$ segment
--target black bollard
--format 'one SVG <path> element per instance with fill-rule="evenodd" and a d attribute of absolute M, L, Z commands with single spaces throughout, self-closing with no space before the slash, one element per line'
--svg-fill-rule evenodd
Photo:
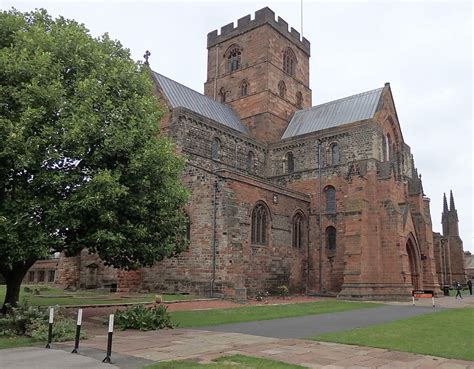
<path fill-rule="evenodd" d="M 114 314 L 110 314 L 109 319 L 108 335 L 107 350 L 106 356 L 103 360 L 102 362 L 105 363 L 111 363 L 111 359 L 112 341 L 113 332 L 114 318 Z"/>
<path fill-rule="evenodd" d="M 54 308 L 50 308 L 49 313 L 48 332 L 48 342 L 45 348 L 49 349 L 51 348 L 52 338 L 53 319 L 54 317 Z"/>
<path fill-rule="evenodd" d="M 79 343 L 80 338 L 80 334 L 82 319 L 82 309 L 80 309 L 78 310 L 77 321 L 76 332 L 74 350 L 73 348 L 72 353 L 78 353 Z"/>

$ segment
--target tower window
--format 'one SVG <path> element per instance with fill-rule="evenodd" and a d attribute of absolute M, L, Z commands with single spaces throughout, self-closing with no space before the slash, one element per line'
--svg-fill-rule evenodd
<path fill-rule="evenodd" d="M 286 98 L 286 91 L 287 93 L 286 84 L 283 82 L 285 81 L 280 81 L 278 85 L 279 96 L 282 98 Z"/>
<path fill-rule="evenodd" d="M 283 54 L 283 71 L 288 74 L 292 76 L 294 76 L 295 72 L 296 62 L 296 57 L 292 49 L 290 48 L 286 48 Z"/>
<path fill-rule="evenodd" d="M 287 155 L 286 160 L 287 158 L 287 173 L 291 173 L 290 174 L 294 172 L 294 156 L 292 152 L 289 152 Z"/>
<path fill-rule="evenodd" d="M 236 71 L 240 68 L 241 62 L 241 50 L 239 46 L 237 45 L 232 45 L 228 50 L 226 54 L 227 54 L 227 66 L 228 72 L 232 73 L 232 72 Z"/>
<path fill-rule="evenodd" d="M 335 212 L 336 210 L 336 191 L 334 187 L 330 186 L 329 186 L 325 189 L 326 203 L 326 212 Z"/>
<path fill-rule="evenodd" d="M 240 94 L 242 97 L 247 96 L 248 92 L 248 82 L 245 80 L 243 80 L 240 85 Z"/>
<path fill-rule="evenodd" d="M 218 138 L 214 138 L 211 145 L 211 159 L 216 160 L 220 159 L 219 158 L 220 141 Z"/>
<path fill-rule="evenodd" d="M 301 92 L 299 90 L 296 94 L 296 106 L 300 109 L 302 108 L 303 104 L 303 97 Z"/>
<path fill-rule="evenodd" d="M 268 216 L 266 207 L 262 203 L 258 203 L 255 207 L 252 213 L 251 232 L 251 242 L 254 244 L 267 245 L 267 226 Z"/>
<path fill-rule="evenodd" d="M 224 88 L 225 87 L 222 87 L 219 92 L 219 98 L 221 103 L 225 103 L 226 101 L 226 92 Z"/>

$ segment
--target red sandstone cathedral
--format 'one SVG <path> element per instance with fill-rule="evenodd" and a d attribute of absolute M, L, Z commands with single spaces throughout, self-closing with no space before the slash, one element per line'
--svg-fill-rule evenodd
<path fill-rule="evenodd" d="M 458 220 L 452 193 L 449 208 L 445 197 L 442 217 L 443 235 L 433 233 L 428 199 L 425 195 L 409 146 L 405 143 L 389 84 L 355 95 L 313 106 L 309 78 L 310 43 L 267 7 L 255 12 L 253 19 L 250 14 L 207 35 L 208 61 L 204 95 L 151 70 L 157 97 L 167 113 L 161 123 L 162 132 L 173 139 L 178 150 L 187 160 L 182 182 L 190 189 L 191 197 L 186 210 L 189 217 L 189 249 L 176 258 L 165 260 L 153 267 L 131 272 L 121 272 L 104 266 L 98 258 L 84 250 L 78 257 L 61 257 L 48 276 L 61 285 L 82 288 L 116 287 L 123 291 L 168 291 L 237 298 L 241 299 L 284 285 L 293 293 L 323 294 L 352 299 L 406 299 L 414 288 L 440 291 L 440 286 L 464 279 L 463 248 L 458 229 Z M 53 261 L 43 261 L 34 266 L 26 277 L 26 282 L 38 282 L 41 265 Z"/>

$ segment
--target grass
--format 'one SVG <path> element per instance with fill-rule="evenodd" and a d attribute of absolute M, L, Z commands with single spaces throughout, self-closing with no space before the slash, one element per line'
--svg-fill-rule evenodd
<path fill-rule="evenodd" d="M 12 348 L 19 347 L 35 345 L 40 343 L 38 341 L 32 338 L 28 337 L 6 337 L 0 336 L 0 349 Z"/>
<path fill-rule="evenodd" d="M 375 347 L 400 351 L 473 361 L 474 357 L 474 336 L 473 332 L 474 322 L 474 309 L 470 308 L 451 309 L 378 325 L 341 332 L 331 333 L 310 337 L 314 340 Z"/>
<path fill-rule="evenodd" d="M 27 299 L 30 305 L 36 306 L 71 305 L 79 306 L 84 305 L 115 304 L 147 302 L 153 302 L 155 293 L 141 294 L 129 294 L 131 295 L 118 294 L 93 290 L 66 291 L 60 288 L 44 285 L 22 285 L 20 296 L 20 300 Z M 198 296 L 186 295 L 172 295 L 166 294 L 162 295 L 163 301 L 182 300 L 196 299 Z M 6 289 L 6 285 L 0 285 L 0 304 L 4 300 Z M 25 287 L 32 290 L 39 289 L 39 295 L 32 292 L 25 292 Z"/>
<path fill-rule="evenodd" d="M 163 362 L 147 366 L 142 369 L 301 369 L 304 367 L 297 365 L 289 364 L 277 361 L 267 359 L 257 358 L 239 355 L 234 355 L 232 356 L 225 356 L 213 360 L 213 363 L 205 364 L 201 364 L 190 361 L 175 361 Z"/>
<path fill-rule="evenodd" d="M 341 301 L 322 301 L 317 302 L 277 305 L 254 306 L 225 309 L 183 311 L 171 312 L 172 320 L 178 323 L 178 327 L 183 328 L 199 327 L 231 323 L 249 322 L 254 321 L 303 316 L 346 311 L 355 309 L 359 309 L 375 307 L 381 305 L 374 303 L 351 302 Z"/>

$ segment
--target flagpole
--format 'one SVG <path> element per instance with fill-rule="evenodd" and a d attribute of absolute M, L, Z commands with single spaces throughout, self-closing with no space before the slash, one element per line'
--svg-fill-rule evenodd
<path fill-rule="evenodd" d="M 301 16 L 301 35 L 303 38 L 303 0 L 301 0 L 300 4 Z"/>

